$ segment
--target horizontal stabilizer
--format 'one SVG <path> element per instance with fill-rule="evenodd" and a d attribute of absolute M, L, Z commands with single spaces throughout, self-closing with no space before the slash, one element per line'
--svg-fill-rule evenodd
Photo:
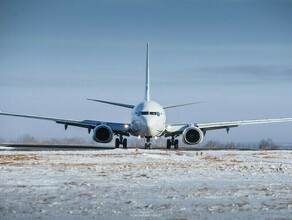
<path fill-rule="evenodd" d="M 194 102 L 190 103 L 181 104 L 169 106 L 162 107 L 165 109 L 173 108 L 178 107 L 190 105 L 196 104 L 203 103 L 202 101 L 198 102 Z"/>
<path fill-rule="evenodd" d="M 122 107 L 129 108 L 133 109 L 133 108 L 136 106 L 127 104 L 112 102 L 105 101 L 103 100 L 92 99 L 88 99 L 86 100 L 94 101 L 107 104 L 114 105 Z"/>

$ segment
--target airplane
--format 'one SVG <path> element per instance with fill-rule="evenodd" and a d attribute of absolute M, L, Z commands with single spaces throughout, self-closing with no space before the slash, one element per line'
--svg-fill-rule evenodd
<path fill-rule="evenodd" d="M 174 149 L 178 149 L 179 142 L 177 138 L 182 134 L 182 140 L 185 144 L 192 145 L 200 144 L 202 142 L 207 131 L 222 129 L 226 129 L 228 134 L 230 129 L 241 125 L 258 124 L 266 123 L 285 122 L 292 121 L 292 118 L 277 118 L 271 119 L 245 120 L 222 122 L 200 123 L 193 122 L 189 124 L 166 124 L 166 109 L 196 104 L 201 102 L 196 102 L 166 106 L 162 106 L 156 102 L 150 99 L 149 57 L 149 42 L 147 43 L 146 64 L 146 73 L 145 100 L 135 105 L 127 104 L 95 99 L 88 99 L 88 100 L 122 107 L 132 109 L 131 118 L 131 123 L 118 123 L 102 121 L 88 120 L 75 120 L 51 117 L 43 116 L 22 114 L 7 112 L 0 112 L 0 115 L 12 116 L 29 118 L 54 121 L 59 124 L 63 124 L 66 131 L 69 126 L 75 126 L 85 128 L 87 128 L 89 135 L 92 129 L 93 131 L 93 141 L 100 143 L 110 143 L 113 139 L 114 136 L 118 136 L 115 140 L 115 148 L 119 148 L 121 144 L 123 148 L 127 148 L 127 140 L 124 136 L 128 137 L 131 135 L 140 138 L 145 138 L 145 149 L 151 149 L 151 139 L 164 136 L 169 139 L 167 139 L 166 149 L 170 149 L 172 145 Z"/>

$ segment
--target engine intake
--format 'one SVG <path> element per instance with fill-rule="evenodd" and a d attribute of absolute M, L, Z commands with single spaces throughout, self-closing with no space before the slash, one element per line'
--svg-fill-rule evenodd
<path fill-rule="evenodd" d="M 182 139 L 185 144 L 194 145 L 201 143 L 203 140 L 203 134 L 201 130 L 197 127 L 189 127 L 184 130 L 182 135 Z"/>
<path fill-rule="evenodd" d="M 113 132 L 111 128 L 109 126 L 105 125 L 100 125 L 96 127 L 95 128 L 93 132 L 93 140 L 97 142 L 104 143 L 108 143 L 112 141 L 113 137 Z"/>

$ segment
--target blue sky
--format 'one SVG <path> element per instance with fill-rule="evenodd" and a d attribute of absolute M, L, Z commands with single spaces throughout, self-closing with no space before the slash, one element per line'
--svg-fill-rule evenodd
<path fill-rule="evenodd" d="M 144 85 L 146 42 L 150 43 L 151 98 L 163 105 L 205 100 L 203 104 L 167 110 L 168 123 L 221 121 L 275 117 L 292 117 L 292 1 L 279 0 L 220 0 L 140 1 L 136 0 L 82 1 L 10 1 L 1 0 L 0 5 L 0 110 L 61 117 L 76 119 L 90 119 L 123 122 L 129 122 L 130 110 L 86 101 L 86 98 L 96 98 L 135 104 L 144 98 Z M 28 134 L 41 138 L 61 137 L 90 137 L 84 129 L 70 127 L 65 133 L 63 126 L 50 122 L 0 116 L 1 137 L 6 138 Z M 206 140 L 233 141 L 259 141 L 264 138 L 272 138 L 278 142 L 292 142 L 292 123 L 248 126 L 232 129 L 229 136 L 222 131 L 214 131 L 207 133 Z"/>

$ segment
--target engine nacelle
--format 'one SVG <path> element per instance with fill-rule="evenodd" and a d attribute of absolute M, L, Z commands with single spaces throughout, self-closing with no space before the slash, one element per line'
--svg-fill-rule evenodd
<path fill-rule="evenodd" d="M 111 128 L 109 126 L 105 125 L 100 125 L 96 127 L 95 128 L 93 132 L 93 140 L 100 143 L 108 143 L 112 141 L 113 137 L 113 132 Z"/>
<path fill-rule="evenodd" d="M 182 134 L 182 139 L 185 144 L 194 145 L 201 143 L 203 140 L 203 136 L 204 138 L 203 132 L 197 127 L 189 127 L 185 129 Z"/>

